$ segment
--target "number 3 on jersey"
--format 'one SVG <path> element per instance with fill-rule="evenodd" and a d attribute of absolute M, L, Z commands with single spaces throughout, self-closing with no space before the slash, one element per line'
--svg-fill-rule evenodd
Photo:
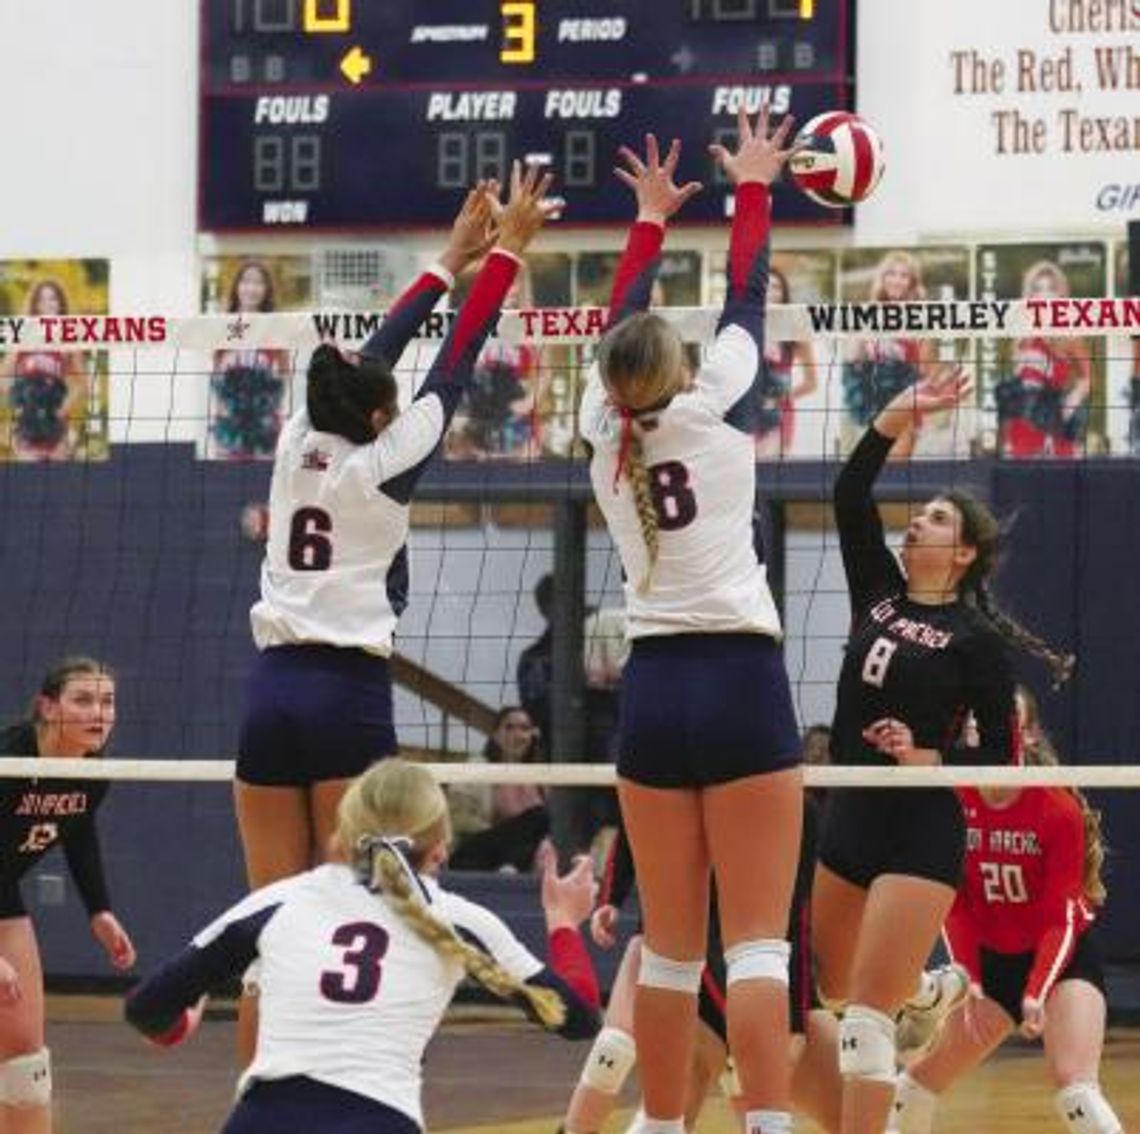
<path fill-rule="evenodd" d="M 896 643 L 885 637 L 879 637 L 874 641 L 865 658 L 862 669 L 862 677 L 865 682 L 880 688 L 884 685 L 887 670 L 897 647 Z"/>

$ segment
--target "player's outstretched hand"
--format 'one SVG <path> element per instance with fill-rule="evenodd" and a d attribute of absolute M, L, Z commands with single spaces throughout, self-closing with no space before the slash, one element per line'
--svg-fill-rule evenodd
<path fill-rule="evenodd" d="M 663 224 L 703 187 L 694 180 L 679 186 L 674 181 L 681 150 L 680 139 L 673 138 L 664 160 L 661 162 L 657 138 L 652 132 L 645 135 L 645 156 L 644 160 L 628 147 L 619 147 L 618 155 L 627 168 L 615 167 L 615 175 L 634 191 L 638 205 L 638 220 Z"/>
<path fill-rule="evenodd" d="M 590 918 L 590 928 L 591 936 L 595 944 L 602 948 L 607 949 L 613 948 L 617 940 L 616 933 L 621 911 L 609 903 L 596 908 Z"/>
<path fill-rule="evenodd" d="M 734 152 L 719 144 L 710 144 L 709 151 L 733 184 L 740 184 L 750 182 L 769 184 L 776 179 L 793 150 L 785 147 L 794 121 L 790 114 L 785 115 L 773 133 L 769 136 L 770 107 L 766 103 L 761 106 L 754 128 L 743 108 L 738 115 L 738 144 Z"/>
<path fill-rule="evenodd" d="M 935 372 L 897 394 L 880 412 L 874 422 L 876 430 L 886 436 L 896 436 L 920 421 L 925 414 L 953 408 L 965 400 L 972 390 L 972 381 L 961 366 L 952 365 L 938 368 Z"/>
<path fill-rule="evenodd" d="M 524 169 L 517 159 L 512 165 L 508 200 L 499 217 L 499 231 L 497 246 L 518 256 L 523 252 L 548 218 L 559 215 L 564 207 L 562 199 L 547 196 L 554 179 L 552 174 L 543 172 L 541 166 L 529 165 Z"/>
<path fill-rule="evenodd" d="M 589 856 L 581 856 L 570 871 L 560 876 L 554 863 L 550 861 L 544 870 L 542 884 L 542 901 L 547 920 L 548 929 L 552 930 L 559 927 L 577 927 L 589 917 L 593 908 L 597 889 Z"/>
<path fill-rule="evenodd" d="M 116 917 L 110 911 L 104 911 L 94 915 L 91 919 L 91 926 L 93 934 L 102 946 L 115 969 L 125 970 L 133 966 L 136 959 L 136 951 L 131 939 Z"/>
<path fill-rule="evenodd" d="M 497 234 L 496 208 L 501 187 L 495 179 L 479 181 L 468 193 L 453 223 L 447 246 L 440 258 L 441 264 L 455 276 L 471 264 L 485 256 L 492 246 Z"/>

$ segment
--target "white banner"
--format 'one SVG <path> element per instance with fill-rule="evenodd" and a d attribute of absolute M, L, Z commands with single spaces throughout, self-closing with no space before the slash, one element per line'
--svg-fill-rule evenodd
<path fill-rule="evenodd" d="M 1140 335 L 1140 296 L 1113 299 L 1097 298 L 900 302 L 774 305 L 767 313 L 766 339 L 773 342 L 883 335 L 936 340 L 987 337 L 1062 337 L 1085 334 Z M 62 316 L 0 316 L 0 352 L 47 348 L 54 351 L 86 351 L 127 348 L 202 351 L 272 348 L 308 351 L 325 341 L 358 346 L 384 321 L 381 313 L 343 312 L 292 313 L 174 317 L 155 315 Z M 497 334 L 511 343 L 590 345 L 602 334 L 606 312 L 601 306 L 512 309 L 502 314 Z M 712 337 L 721 309 L 708 307 L 677 307 L 658 310 L 689 341 L 705 341 Z M 417 339 L 430 342 L 443 340 L 454 313 L 438 311 L 428 318 Z"/>
<path fill-rule="evenodd" d="M 859 10 L 857 108 L 884 137 L 888 173 L 873 198 L 857 211 L 860 240 L 986 232 L 1007 233 L 1121 231 L 1128 219 L 1140 219 L 1140 0 L 957 0 L 953 3 L 862 0 Z"/>

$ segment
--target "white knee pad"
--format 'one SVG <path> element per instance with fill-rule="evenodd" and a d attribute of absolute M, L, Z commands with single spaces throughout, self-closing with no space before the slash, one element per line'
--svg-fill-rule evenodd
<path fill-rule="evenodd" d="M 854 1004 L 847 1009 L 839 1027 L 839 1071 L 846 1078 L 859 1078 L 894 1084 L 896 1075 L 896 1057 L 895 1022 L 890 1016 L 864 1005 Z"/>
<path fill-rule="evenodd" d="M 904 1072 L 898 1078 L 889 1129 L 889 1134 L 931 1134 L 937 1101 L 937 1095 L 923 1086 Z"/>
<path fill-rule="evenodd" d="M 608 1095 L 617 1095 L 636 1062 L 636 1050 L 633 1038 L 622 1030 L 605 1026 L 597 1036 L 583 1068 L 580 1080 L 581 1084 Z"/>
<path fill-rule="evenodd" d="M 638 985 L 696 995 L 699 990 L 704 966 L 704 958 L 693 961 L 682 961 L 663 957 L 655 953 L 643 943 L 638 978 Z"/>
<path fill-rule="evenodd" d="M 725 951 L 726 971 L 726 986 L 740 981 L 760 979 L 778 982 L 786 986 L 789 982 L 788 972 L 790 953 L 790 943 L 781 939 L 757 939 L 738 943 Z"/>
<path fill-rule="evenodd" d="M 35 1052 L 15 1057 L 0 1064 L 0 1103 L 13 1107 L 40 1107 L 49 1105 L 52 1097 L 51 1063 L 49 1050 L 44 1047 Z"/>
<path fill-rule="evenodd" d="M 1120 1121 L 1100 1090 L 1098 1082 L 1077 1082 L 1059 1090 L 1054 1097 L 1054 1105 L 1069 1134 L 1122 1134 L 1123 1128 Z"/>

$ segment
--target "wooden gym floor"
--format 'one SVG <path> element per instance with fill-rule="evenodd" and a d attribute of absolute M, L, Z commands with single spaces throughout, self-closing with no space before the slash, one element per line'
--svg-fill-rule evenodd
<path fill-rule="evenodd" d="M 119 1003 L 111 998 L 52 997 L 49 1006 L 48 1038 L 55 1068 L 58 1134 L 215 1134 L 226 1116 L 234 1085 L 234 1026 L 228 1021 L 210 1020 L 186 1046 L 169 1052 L 150 1048 L 118 1019 Z M 553 1134 L 588 1046 L 569 1043 L 527 1027 L 479 1016 L 450 1023 L 429 1049 L 426 1068 L 428 1128 L 437 1134 Z M 946 1096 L 935 1127 L 937 1134 L 1047 1134 L 1062 1130 L 1052 1110 L 1039 1049 L 1013 1045 Z M 1114 1030 L 1106 1047 L 1103 1084 L 1127 1131 L 1140 1133 L 1140 1030 Z M 700 1134 L 728 1134 L 733 1129 L 718 1099 L 707 1104 L 699 1128 Z M 606 1130 L 615 1134 L 625 1127 L 615 1119 Z M 796 1130 L 816 1131 L 804 1121 Z"/>

